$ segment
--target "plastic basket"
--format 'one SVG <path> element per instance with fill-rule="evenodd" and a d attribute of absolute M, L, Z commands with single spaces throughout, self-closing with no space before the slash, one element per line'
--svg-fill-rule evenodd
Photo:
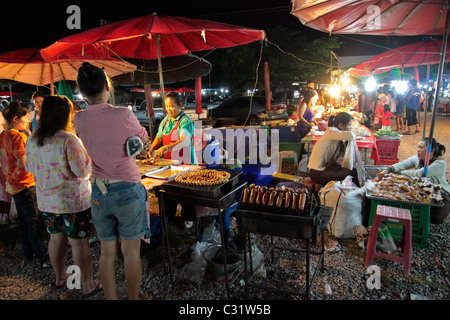
<path fill-rule="evenodd" d="M 422 247 L 420 248 L 428 247 L 429 243 L 428 242 L 430 234 L 429 232 L 430 218 L 430 206 L 426 205 L 409 204 L 386 200 L 371 199 L 371 207 L 368 225 L 371 225 L 375 215 L 378 205 L 382 205 L 411 210 L 410 211 L 412 219 L 412 243 L 413 247 Z M 403 224 L 401 223 L 389 221 L 384 221 L 395 241 L 399 242 L 401 240 L 403 229 Z"/>
<path fill-rule="evenodd" d="M 398 149 L 400 144 L 400 140 L 377 139 L 376 142 L 380 160 L 381 159 L 397 159 Z"/>
<path fill-rule="evenodd" d="M 375 161 L 375 165 L 382 165 L 389 166 L 399 162 L 399 160 L 397 159 L 391 159 L 381 158 L 377 161 Z"/>

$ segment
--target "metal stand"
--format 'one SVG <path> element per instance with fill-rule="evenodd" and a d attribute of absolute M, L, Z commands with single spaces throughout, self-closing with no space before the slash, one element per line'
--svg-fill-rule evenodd
<path fill-rule="evenodd" d="M 227 209 L 235 200 L 236 193 L 246 185 L 246 182 L 241 182 L 235 186 L 228 192 L 216 198 L 205 197 L 198 195 L 194 195 L 165 190 L 164 189 L 164 185 L 160 186 L 156 192 L 159 199 L 159 205 L 162 224 L 162 235 L 163 239 L 162 244 L 163 251 L 162 255 L 163 259 L 163 265 L 165 269 L 166 258 L 165 257 L 167 249 L 167 257 L 170 280 L 173 283 L 172 260 L 170 257 L 170 246 L 165 213 L 164 204 L 165 199 L 175 202 L 187 203 L 217 208 L 217 214 L 219 222 L 221 239 L 225 281 L 228 299 L 230 296 L 230 292 L 228 274 L 226 256 L 226 240 L 224 236 L 224 228 L 222 218 L 222 209 Z"/>
<path fill-rule="evenodd" d="M 274 259 L 273 253 L 274 249 L 285 250 L 296 252 L 306 252 L 306 288 L 305 297 L 309 300 L 314 283 L 317 276 L 317 272 L 320 266 L 322 273 L 324 270 L 324 233 L 322 228 L 320 228 L 321 219 L 311 220 L 310 224 L 313 233 L 309 227 L 304 228 L 300 219 L 297 226 L 292 227 L 295 221 L 296 216 L 290 216 L 285 222 L 287 227 L 283 229 L 283 218 L 278 214 L 262 213 L 259 221 L 253 224 L 252 220 L 257 219 L 257 213 L 244 210 L 238 210 L 237 214 L 246 221 L 242 227 L 244 232 L 244 274 L 246 289 L 246 298 L 249 299 L 248 287 L 255 287 L 261 289 L 284 293 L 296 295 L 302 295 L 302 292 L 287 290 L 255 284 L 252 280 L 258 270 L 269 254 L 271 254 L 272 262 Z M 250 233 L 256 233 L 266 235 L 270 235 L 271 243 L 269 250 L 265 253 L 264 257 L 257 267 L 253 270 L 251 247 Z M 305 241 L 305 248 L 298 248 L 278 246 L 274 245 L 273 236 L 278 236 L 282 237 L 299 239 Z M 310 254 L 314 254 L 319 255 L 319 262 L 314 271 L 311 281 L 310 280 Z M 321 236 L 321 251 L 314 251 L 310 249 L 311 240 L 314 244 L 317 233 L 313 231 L 318 229 Z M 264 219 L 268 224 L 276 223 L 278 228 L 273 228 L 268 225 L 267 230 L 265 227 Z M 249 253 L 250 263 L 247 262 L 247 249 Z M 297 235 L 291 233 L 291 231 L 296 229 Z M 271 221 L 272 216 L 277 216 L 276 219 Z M 250 264 L 250 276 L 247 269 Z"/>

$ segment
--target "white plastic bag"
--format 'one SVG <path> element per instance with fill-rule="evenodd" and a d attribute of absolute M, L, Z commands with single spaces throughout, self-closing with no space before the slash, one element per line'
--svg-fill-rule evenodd
<path fill-rule="evenodd" d="M 365 190 L 364 188 L 359 188 L 354 184 L 350 187 L 346 187 L 343 185 L 348 185 L 351 180 L 347 179 L 342 182 L 331 181 L 320 190 L 319 194 L 321 205 L 332 207 L 333 211 L 327 228 L 331 234 L 337 238 L 342 239 L 354 238 L 353 229 L 357 226 L 362 225 L 362 213 Z"/>

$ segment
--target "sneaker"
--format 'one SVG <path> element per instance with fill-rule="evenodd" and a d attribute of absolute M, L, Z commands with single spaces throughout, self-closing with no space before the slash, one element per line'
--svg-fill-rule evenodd
<path fill-rule="evenodd" d="M 42 263 L 42 268 L 45 269 L 51 269 L 52 267 L 51 262 L 49 261 L 47 262 Z"/>

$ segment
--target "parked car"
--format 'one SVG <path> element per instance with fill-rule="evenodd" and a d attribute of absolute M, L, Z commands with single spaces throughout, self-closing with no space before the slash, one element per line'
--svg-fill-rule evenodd
<path fill-rule="evenodd" d="M 210 110 L 210 116 L 212 120 L 216 121 L 215 127 L 230 125 L 257 125 L 264 121 L 280 120 L 287 119 L 288 116 L 287 111 L 287 104 L 284 102 L 271 101 L 271 111 L 266 111 L 266 98 L 263 96 L 236 96 L 238 97 L 233 97 L 225 101 L 217 107 Z M 250 107 L 250 101 L 251 103 L 251 110 Z"/>
<path fill-rule="evenodd" d="M 164 114 L 161 102 L 161 101 L 160 97 L 159 99 L 153 99 L 153 107 L 154 115 L 152 119 L 153 121 L 154 130 L 158 130 L 160 124 L 164 117 Z M 136 109 L 134 112 L 141 125 L 149 130 L 149 122 L 147 110 L 147 103 L 145 99 Z"/>

